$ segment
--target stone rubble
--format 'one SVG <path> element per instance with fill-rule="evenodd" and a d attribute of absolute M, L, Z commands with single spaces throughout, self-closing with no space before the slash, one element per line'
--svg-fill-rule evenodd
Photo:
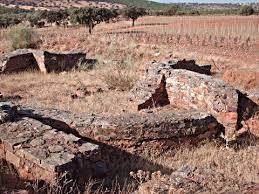
<path fill-rule="evenodd" d="M 137 102 L 138 110 L 149 109 L 163 106 L 174 107 L 174 111 L 167 109 L 151 111 L 140 111 L 136 113 L 107 116 L 88 114 L 76 114 L 55 109 L 47 109 L 18 105 L 6 101 L 0 93 L 0 157 L 15 166 L 20 176 L 28 181 L 37 179 L 52 182 L 60 174 L 68 172 L 73 176 L 78 178 L 82 176 L 85 178 L 103 176 L 107 174 L 111 168 L 116 167 L 119 162 L 124 162 L 128 156 L 145 159 L 146 155 L 159 154 L 175 148 L 180 143 L 189 142 L 194 143 L 209 138 L 215 137 L 224 131 L 224 138 L 228 141 L 236 140 L 239 136 L 248 131 L 259 137 L 259 108 L 258 104 L 249 99 L 247 95 L 226 84 L 222 81 L 211 77 L 210 65 L 201 66 L 192 61 L 183 60 L 178 62 L 159 63 L 155 62 L 148 67 L 145 74 L 132 90 L 130 99 Z M 191 193 L 200 191 L 211 192 L 212 187 L 210 180 L 222 184 L 222 180 L 218 180 L 221 174 L 208 168 L 194 168 L 190 166 L 185 166 L 169 175 L 164 175 L 141 185 L 139 189 L 139 193 L 166 193 L 170 192 Z M 76 61 L 77 57 L 40 51 L 32 51 L 33 55 L 40 70 L 46 72 L 58 72 L 72 68 L 71 63 L 66 64 L 63 60 Z M 71 98 L 82 98 L 95 92 L 103 92 L 103 90 L 91 91 L 86 88 L 78 88 Z M 11 66 L 5 64 L 3 71 L 7 72 L 14 69 L 13 65 L 17 59 L 15 58 L 8 61 Z M 216 192 L 222 192 L 221 185 L 216 186 Z M 224 183 L 233 183 L 234 180 L 226 179 Z M 60 61 L 59 65 L 54 66 L 56 60 Z M 15 70 L 20 71 L 24 66 Z M 25 51 L 20 51 L 22 56 Z M 123 157 L 119 155 L 127 153 Z M 131 161 L 132 165 L 136 164 Z"/>

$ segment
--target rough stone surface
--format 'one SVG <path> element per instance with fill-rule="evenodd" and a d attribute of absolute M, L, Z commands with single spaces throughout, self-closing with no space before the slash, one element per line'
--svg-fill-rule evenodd
<path fill-rule="evenodd" d="M 215 137 L 220 132 L 221 127 L 217 121 L 209 114 L 190 110 L 186 112 L 173 112 L 170 110 L 160 112 L 146 113 L 125 114 L 117 116 L 100 116 L 85 114 L 76 114 L 69 112 L 53 109 L 45 109 L 28 107 L 20 105 L 15 107 L 10 103 L 4 102 L 0 102 L 0 106 L 8 116 L 0 126 L 0 154 L 2 158 L 14 164 L 17 168 L 20 176 L 26 179 L 32 180 L 39 179 L 50 181 L 55 178 L 57 174 L 67 171 L 72 173 L 76 177 L 103 176 L 108 175 L 111 170 L 114 175 L 122 171 L 127 173 L 139 167 L 136 163 L 142 166 L 143 169 L 162 169 L 166 171 L 164 167 L 148 162 L 147 156 L 160 154 L 169 150 L 173 150 L 179 146 L 179 142 L 185 142 L 196 143 L 204 139 Z M 20 159 L 19 164 L 14 162 L 11 157 L 6 157 L 7 151 L 13 154 Z M 127 168 L 125 169 L 124 163 L 127 163 Z"/>
<path fill-rule="evenodd" d="M 200 66 L 195 64 L 195 61 L 191 60 L 191 61 L 182 60 L 177 62 L 173 61 L 170 61 L 166 63 L 153 62 L 147 66 L 144 76 L 140 80 L 131 91 L 131 99 L 137 101 L 138 105 L 138 110 L 144 109 L 148 107 L 150 108 L 160 106 L 166 105 L 170 104 L 166 90 L 165 85 L 166 87 L 165 81 L 171 74 L 176 69 L 180 69 L 189 70 L 186 72 L 196 72 L 210 75 L 211 73 L 210 71 L 211 67 L 207 65 L 205 66 Z"/>
<path fill-rule="evenodd" d="M 153 63 L 147 68 L 146 73 L 133 89 L 131 93 L 131 99 L 136 101 L 138 105 L 138 110 L 152 108 L 171 104 L 170 105 L 184 110 L 193 109 L 199 111 L 207 112 L 216 118 L 225 128 L 225 139 L 228 141 L 235 140 L 239 136 L 241 131 L 245 131 L 241 123 L 250 119 L 259 111 L 258 105 L 234 88 L 226 84 L 222 80 L 215 79 L 210 76 L 191 71 L 182 70 L 178 69 L 174 69 L 165 64 Z"/>
<path fill-rule="evenodd" d="M 32 53 L 28 51 L 22 50 L 18 50 L 3 56 L 1 57 L 0 58 L 0 72 L 5 73 L 14 73 L 31 70 L 39 70 L 39 68 L 37 62 L 34 57 Z"/>
<path fill-rule="evenodd" d="M 175 171 L 170 175 L 160 175 L 157 173 L 153 173 L 151 180 L 147 182 L 140 185 L 139 190 L 135 193 L 142 194 L 165 194 L 174 193 L 178 194 L 187 193 L 234 193 L 238 194 L 251 193 L 259 193 L 259 184 L 249 183 L 241 185 L 235 180 L 225 176 L 223 173 L 219 172 L 212 168 L 208 167 L 196 168 L 192 166 L 185 165 Z"/>
<path fill-rule="evenodd" d="M 197 142 L 199 139 L 212 137 L 220 131 L 221 127 L 217 121 L 209 114 L 193 110 L 178 112 L 172 112 L 171 110 L 154 113 L 147 113 L 125 114 L 118 116 L 102 116 L 83 114 L 80 115 L 54 109 L 45 109 L 25 107 L 21 107 L 17 112 L 25 117 L 32 118 L 56 129 L 64 131 L 70 134 L 74 134 L 74 136 L 66 136 L 65 142 L 72 142 L 77 141 L 77 137 L 86 137 L 113 146 L 119 147 L 124 150 L 131 152 L 136 152 L 140 153 L 145 149 L 150 151 L 159 152 L 159 147 L 163 148 L 172 149 L 171 145 L 181 139 L 196 139 Z M 43 135 L 44 140 L 49 137 L 55 136 L 52 131 Z M 83 153 L 89 149 L 88 144 L 86 144 L 79 148 Z M 51 151 L 59 148 L 50 147 Z"/>
<path fill-rule="evenodd" d="M 22 178 L 29 179 L 42 179 L 46 181 L 53 181 L 58 174 L 67 171 L 73 174 L 79 173 L 82 168 L 87 172 L 89 177 L 95 175 L 94 169 L 95 169 L 96 162 L 101 160 L 100 149 L 98 145 L 86 141 L 71 134 L 64 132 L 59 128 L 57 129 L 53 126 L 31 117 L 24 116 L 17 111 L 16 107 L 9 103 L 0 102 L 0 115 L 2 121 L 0 127 L 0 139 L 1 149 L 4 151 L 1 157 L 15 166 Z M 77 164 L 79 162 L 82 164 L 80 168 Z"/>
<path fill-rule="evenodd" d="M 209 76 L 181 70 L 176 70 L 171 72 L 171 76 L 166 79 L 166 86 L 170 103 L 181 108 L 186 108 L 184 109 L 193 108 L 199 110 L 207 111 L 215 117 L 225 128 L 225 138 L 228 140 L 235 140 L 235 133 L 237 129 L 238 119 L 238 94 L 235 89 L 231 87 L 226 85 L 223 81 L 215 79 Z"/>
<path fill-rule="evenodd" d="M 29 70 L 39 70 L 45 73 L 56 72 L 68 71 L 74 69 L 79 68 L 79 65 L 86 64 L 90 64 L 85 66 L 89 67 L 87 68 L 92 68 L 94 63 L 97 61 L 93 59 L 87 59 L 85 53 L 79 52 L 69 52 L 57 53 L 45 51 L 26 49 L 20 49 L 5 55 L 1 57 L 0 64 L 0 73 L 15 73 L 24 71 Z"/>

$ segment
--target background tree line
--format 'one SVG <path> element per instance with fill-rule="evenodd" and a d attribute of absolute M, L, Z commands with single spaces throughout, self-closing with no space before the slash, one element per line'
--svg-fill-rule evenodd
<path fill-rule="evenodd" d="M 168 8 L 158 11 L 152 11 L 137 7 L 131 6 L 121 10 L 108 9 L 104 8 L 72 8 L 64 10 L 24 10 L 17 8 L 7 8 L 0 5 L 0 28 L 6 28 L 10 26 L 16 25 L 23 22 L 29 22 L 31 27 L 43 27 L 47 24 L 67 27 L 69 23 L 74 24 L 77 24 L 85 26 L 89 29 L 89 33 L 92 33 L 94 27 L 102 22 L 108 23 L 115 20 L 120 16 L 128 18 L 132 20 L 132 26 L 134 26 L 136 20 L 140 17 L 146 15 L 163 15 L 167 16 L 180 15 L 196 15 L 219 14 L 223 14 L 227 15 L 230 14 L 251 15 L 258 12 L 255 11 L 252 6 L 248 5 L 242 5 L 239 9 L 219 10 L 199 10 L 187 9 L 176 5 L 172 5 L 167 7 Z"/>
<path fill-rule="evenodd" d="M 90 34 L 96 25 L 102 22 L 108 23 L 114 20 L 119 16 L 123 16 L 132 19 L 132 26 L 138 18 L 147 14 L 146 10 L 142 8 L 133 7 L 129 7 L 122 10 L 118 10 L 102 8 L 72 8 L 64 10 L 49 10 L 51 11 L 43 10 L 33 10 L 29 11 L 19 12 L 13 9 L 9 9 L 4 7 L 0 7 L 0 27 L 5 28 L 24 22 L 28 21 L 31 27 L 44 27 L 47 23 L 51 25 L 63 26 L 66 27 L 69 23 L 74 25 L 79 24 L 88 27 Z"/>

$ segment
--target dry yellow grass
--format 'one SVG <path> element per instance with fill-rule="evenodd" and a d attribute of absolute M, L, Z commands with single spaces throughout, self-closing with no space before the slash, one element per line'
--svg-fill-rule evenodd
<path fill-rule="evenodd" d="M 244 149 L 236 150 L 227 148 L 222 144 L 215 142 L 207 141 L 196 147 L 184 146 L 178 149 L 173 155 L 173 157 L 167 156 L 163 157 L 153 158 L 152 160 L 159 164 L 172 169 L 177 169 L 184 165 L 189 165 L 197 167 L 208 167 L 212 166 L 218 171 L 222 173 L 226 177 L 236 180 L 238 180 L 241 185 L 248 182 L 253 182 L 259 184 L 259 149 L 258 145 L 256 146 L 249 146 Z"/>
<path fill-rule="evenodd" d="M 35 106 L 61 109 L 76 112 L 98 113 L 109 114 L 121 113 L 125 110 L 128 111 L 133 110 L 133 106 L 127 100 L 127 93 L 113 90 L 107 91 L 106 85 L 100 80 L 100 76 L 93 72 L 72 72 L 64 74 L 50 74 L 46 75 L 35 72 L 27 72 L 16 75 L 0 75 L 1 82 L 0 83 L 1 92 L 6 96 L 13 96 L 18 95 L 22 97 L 22 100 L 18 103 Z M 71 95 L 75 94 L 76 90 L 81 87 L 85 87 L 87 89 L 94 87 L 101 88 L 106 91 L 102 93 L 98 93 L 79 99 L 72 99 Z"/>
<path fill-rule="evenodd" d="M 86 52 L 88 56 L 99 59 L 101 65 L 98 70 L 91 72 L 72 72 L 61 75 L 44 75 L 32 73 L 27 73 L 18 75 L 2 76 L 0 84 L 1 92 L 5 95 L 19 95 L 23 98 L 22 102 L 42 106 L 54 107 L 78 112 L 112 113 L 119 112 L 123 109 L 133 111 L 127 100 L 127 92 L 111 91 L 93 95 L 84 99 L 72 100 L 70 96 L 80 85 L 79 81 L 88 87 L 108 87 L 100 76 L 100 71 L 109 74 L 114 71 L 106 67 L 118 62 L 130 60 L 135 65 L 134 74 L 137 77 L 142 75 L 145 64 L 153 60 L 185 59 L 194 59 L 199 63 L 212 64 L 214 72 L 219 73 L 215 76 L 220 77 L 225 71 L 232 70 L 246 72 L 259 72 L 258 51 L 257 53 L 258 46 L 254 40 L 248 48 L 242 49 L 239 44 L 235 47 L 224 45 L 221 48 L 214 45 L 198 46 L 184 41 L 179 43 L 170 43 L 164 35 L 155 36 L 154 34 L 145 35 L 133 34 L 108 34 L 106 32 L 117 31 L 126 26 L 130 26 L 130 21 L 122 21 L 118 23 L 106 24 L 97 25 L 93 35 L 89 35 L 86 29 L 82 27 L 59 28 L 55 27 L 51 27 L 37 30 L 43 41 L 41 49 L 56 51 L 65 51 L 80 50 Z M 258 16 L 247 17 L 235 16 L 202 16 L 200 17 L 145 17 L 140 19 L 135 28 L 142 28 L 148 30 L 153 28 L 154 31 L 165 28 L 185 31 L 191 34 L 199 30 L 210 30 L 215 35 L 219 35 L 225 31 L 233 34 L 233 37 L 243 33 L 243 37 L 249 35 L 252 41 L 254 39 L 258 40 Z M 255 78 L 251 87 L 250 80 L 244 73 L 238 76 L 232 83 L 238 82 L 237 87 L 249 85 L 249 88 L 257 90 L 259 86 Z M 0 50 L 3 52 L 9 52 L 8 42 L 5 37 L 5 29 L 0 34 Z M 155 23 L 159 22 L 169 24 L 166 26 L 146 26 L 146 24 Z M 219 27 L 219 31 L 212 31 Z M 242 27 L 235 27 L 235 24 Z M 177 27 L 182 26 L 179 30 Z"/>

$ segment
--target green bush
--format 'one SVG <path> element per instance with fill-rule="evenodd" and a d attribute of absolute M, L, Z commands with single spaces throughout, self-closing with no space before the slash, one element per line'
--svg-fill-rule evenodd
<path fill-rule="evenodd" d="M 8 33 L 8 37 L 11 43 L 11 45 L 13 49 L 32 48 L 38 48 L 38 47 L 41 42 L 38 35 L 32 29 L 19 25 L 11 28 Z"/>
<path fill-rule="evenodd" d="M 252 15 L 254 12 L 254 10 L 252 6 L 250 5 L 243 5 L 241 6 L 239 11 L 240 15 Z"/>

